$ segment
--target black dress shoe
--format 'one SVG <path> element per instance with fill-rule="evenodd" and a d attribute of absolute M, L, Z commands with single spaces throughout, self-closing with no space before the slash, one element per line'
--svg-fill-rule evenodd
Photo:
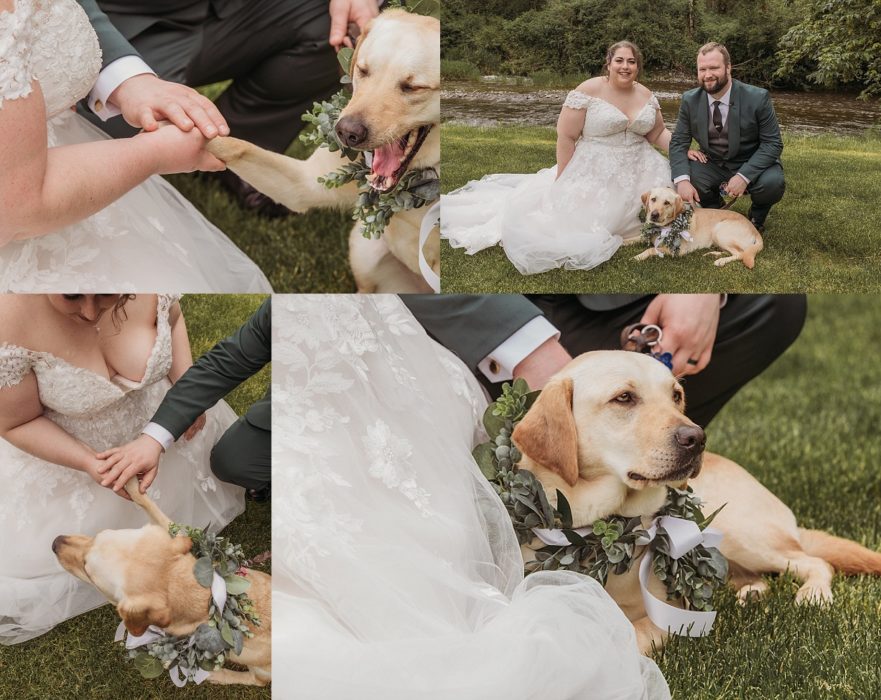
<path fill-rule="evenodd" d="M 250 500 L 259 503 L 268 502 L 271 498 L 271 484 L 259 489 L 246 489 L 246 497 Z"/>
<path fill-rule="evenodd" d="M 764 234 L 765 227 L 764 220 L 760 221 L 756 218 L 753 215 L 752 209 L 750 207 L 747 217 L 760 234 Z"/>
<path fill-rule="evenodd" d="M 282 218 L 293 214 L 288 208 L 276 202 L 266 195 L 260 192 L 243 180 L 231 170 L 207 173 L 209 177 L 216 180 L 228 191 L 233 194 L 240 206 L 268 218 Z"/>

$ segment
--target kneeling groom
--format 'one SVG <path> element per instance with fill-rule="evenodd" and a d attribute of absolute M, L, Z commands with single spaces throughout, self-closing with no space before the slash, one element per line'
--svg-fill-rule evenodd
<path fill-rule="evenodd" d="M 732 80 L 730 58 L 727 48 L 718 43 L 708 43 L 699 50 L 697 58 L 698 77 L 701 87 L 686 92 L 683 96 L 676 128 L 670 143 L 669 153 L 672 175 L 677 191 L 684 201 L 712 208 L 721 207 L 720 186 L 728 195 L 739 196 L 747 192 L 752 199 L 748 217 L 760 232 L 764 231 L 765 220 L 772 206 L 783 198 L 785 184 L 780 157 L 783 147 L 779 126 L 768 90 Z M 688 160 L 688 150 L 693 139 L 697 140 L 704 157 L 695 161 Z"/>
<path fill-rule="evenodd" d="M 105 476 L 105 485 L 115 481 L 113 488 L 119 492 L 130 477 L 141 474 L 140 491 L 144 493 L 156 477 L 161 453 L 189 430 L 204 412 L 271 361 L 271 298 L 267 298 L 241 328 L 200 357 L 182 376 L 167 393 L 152 419 L 140 436 L 131 442 L 98 455 L 98 459 L 106 459 L 111 467 Z M 263 397 L 253 404 L 246 413 L 228 428 L 211 452 L 211 468 L 218 479 L 245 487 L 253 500 L 262 501 L 269 499 L 271 480 L 271 385 Z"/>

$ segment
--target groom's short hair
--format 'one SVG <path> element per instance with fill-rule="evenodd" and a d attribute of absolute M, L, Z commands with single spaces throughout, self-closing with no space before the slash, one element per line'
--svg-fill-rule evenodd
<path fill-rule="evenodd" d="M 729 52 L 725 46 L 718 42 L 709 42 L 701 47 L 698 51 L 698 56 L 707 54 L 712 51 L 719 51 L 723 57 L 726 68 L 731 64 Z"/>

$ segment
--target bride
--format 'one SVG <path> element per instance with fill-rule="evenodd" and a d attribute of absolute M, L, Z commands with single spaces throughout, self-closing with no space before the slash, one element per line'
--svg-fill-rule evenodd
<path fill-rule="evenodd" d="M 108 289 L 131 291 L 252 292 L 272 290 L 262 272 L 221 232 L 208 222 L 166 182 L 156 175 L 197 170 L 220 170 L 224 166 L 204 150 L 205 141 L 195 128 L 189 134 L 171 126 L 114 142 L 69 108 L 89 91 L 101 66 L 101 56 L 97 38 L 81 6 L 72 0 L 0 0 L 0 291 L 104 291 Z"/>
<path fill-rule="evenodd" d="M 58 534 L 94 534 L 101 530 L 140 527 L 148 521 L 138 507 L 101 486 L 103 466 L 95 454 L 134 438 L 150 419 L 170 386 L 192 364 L 185 324 L 178 303 L 170 296 L 137 295 L 0 295 L 0 496 L 0 525 L 5 563 L 0 574 L 0 644 L 15 644 L 43 634 L 62 621 L 107 602 L 98 591 L 60 568 L 50 548 Z M 220 529 L 244 510 L 243 489 L 215 480 L 208 466 L 210 450 L 237 416 L 223 401 L 209 411 L 164 455 L 161 471 L 148 493 L 173 520 L 193 526 Z"/>
<path fill-rule="evenodd" d="M 637 82 L 643 63 L 640 49 L 629 41 L 613 43 L 606 53 L 605 76 L 591 78 L 567 94 L 557 125 L 557 165 L 534 174 L 494 174 L 470 183 L 442 198 L 442 234 L 454 248 L 465 248 L 468 255 L 501 242 L 509 259 L 522 274 L 535 274 L 555 268 L 590 269 L 611 258 L 621 244 L 638 238 L 640 230 L 641 193 L 655 187 L 672 186 L 669 162 L 652 148 L 652 144 L 667 152 L 671 136 L 662 119 L 659 103 L 650 90 Z"/>
<path fill-rule="evenodd" d="M 296 687 L 302 697 L 316 700 L 383 697 L 388 700 L 482 700 L 486 698 L 529 700 L 645 699 L 670 698 L 657 665 L 637 652 L 632 626 L 597 581 L 569 572 L 545 572 L 524 578 L 519 546 L 505 508 L 470 456 L 485 401 L 477 382 L 458 359 L 431 340 L 396 296 L 276 296 L 273 328 L 274 462 L 274 657 L 281 687 Z"/>

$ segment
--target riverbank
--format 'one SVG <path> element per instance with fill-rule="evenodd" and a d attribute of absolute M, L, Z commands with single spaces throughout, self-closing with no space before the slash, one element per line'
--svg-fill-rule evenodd
<path fill-rule="evenodd" d="M 494 293 L 517 292 L 556 293 L 585 292 L 803 292 L 881 292 L 881 226 L 875 213 L 881 197 L 881 135 L 866 133 L 860 136 L 799 136 L 785 133 L 783 161 L 787 183 L 786 198 L 771 211 L 765 234 L 765 248 L 751 271 L 736 263 L 717 269 L 709 258 L 697 255 L 637 262 L 631 259 L 641 247 L 622 247 L 611 260 L 590 271 L 554 271 L 526 277 L 519 274 L 498 246 L 469 256 L 442 241 L 442 288 L 444 292 Z M 444 193 L 489 173 L 510 172 L 532 173 L 555 162 L 555 130 L 531 127 L 475 128 L 445 124 L 442 128 Z M 746 214 L 748 201 L 737 202 L 735 210 Z"/>

